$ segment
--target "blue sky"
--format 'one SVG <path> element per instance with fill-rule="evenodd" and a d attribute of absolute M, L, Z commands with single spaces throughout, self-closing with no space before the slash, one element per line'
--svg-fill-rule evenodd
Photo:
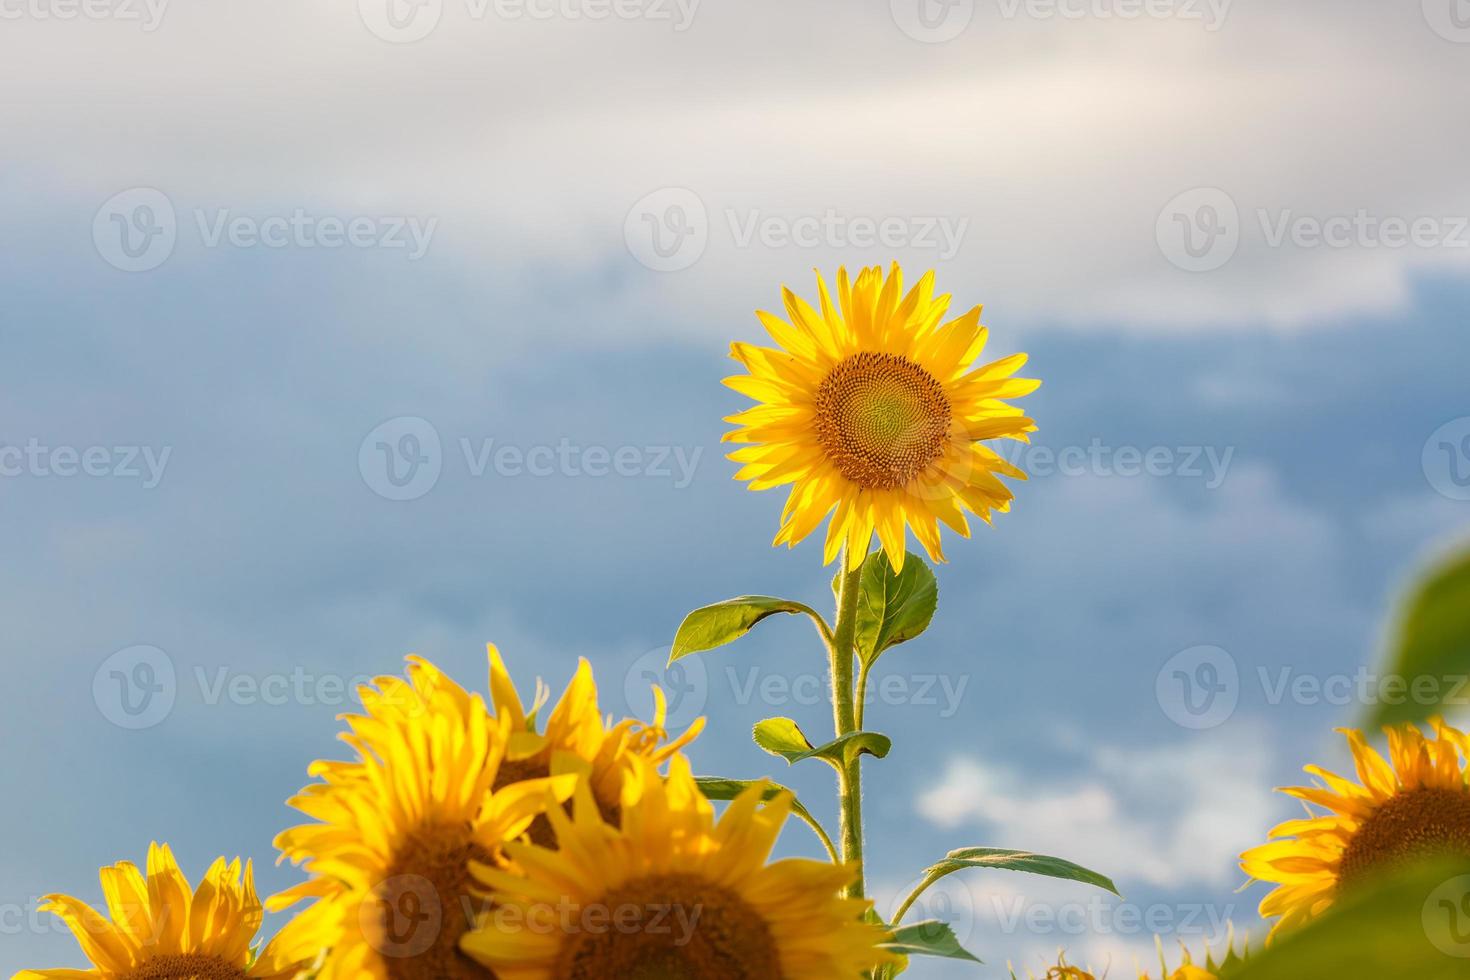
<path fill-rule="evenodd" d="M 314 685 L 392 671 L 416 651 L 482 687 L 485 641 L 497 642 L 527 691 L 538 674 L 557 687 L 588 656 L 613 713 L 642 709 L 640 676 L 691 607 L 747 591 L 830 602 L 818 548 L 770 549 L 782 498 L 734 484 L 718 438 L 742 398 L 722 387 L 729 339 L 758 339 L 753 308 L 777 306 L 779 282 L 810 292 L 810 268 L 898 259 L 938 273 L 960 307 L 984 301 L 995 356 L 1029 350 L 1038 449 L 1100 458 L 1061 472 L 1032 450 L 1014 513 L 947 549 L 934 628 L 882 662 L 892 691 L 868 716 L 897 746 L 867 772 L 874 889 L 881 903 L 948 848 L 979 844 L 1060 852 L 1117 878 L 1126 907 L 1074 887 L 995 874 L 959 880 L 930 909 L 953 919 L 988 968 L 916 966 L 914 977 L 994 976 L 1059 946 L 1123 972 L 1154 931 L 1128 927 L 1134 909 L 1197 948 L 1215 919 L 1251 925 L 1260 889 L 1238 895 L 1234 855 L 1294 810 L 1268 793 L 1309 761 L 1342 762 L 1332 731 L 1361 707 L 1272 696 L 1282 677 L 1336 678 L 1374 663 L 1395 585 L 1470 518 L 1428 440 L 1465 416 L 1470 284 L 1453 225 L 1467 207 L 1463 135 L 1435 113 L 1463 84 L 1470 47 L 1433 29 L 1417 3 L 1352 9 L 1312 35 L 1309 16 L 1238 3 L 1217 32 L 1182 23 L 1006 16 L 994 5 L 947 43 L 923 43 L 885 5 L 802 10 L 773 38 L 749 15 L 710 5 L 681 33 L 653 23 L 463 20 L 413 44 L 386 43 L 346 4 L 265 14 L 169 11 L 157 28 L 22 18 L 0 44 L 0 80 L 33 82 L 26 100 L 0 100 L 0 196 L 10 233 L 0 240 L 0 447 L 38 448 L 0 479 L 0 609 L 12 699 L 0 722 L 8 806 L 0 817 L 0 970 L 80 964 L 72 940 L 33 912 L 36 896 L 56 890 L 97 898 L 96 868 L 168 839 L 195 875 L 219 852 L 254 857 L 264 892 L 295 881 L 269 847 L 310 760 L 335 753 L 336 705 Z M 829 710 L 805 694 L 823 669 L 806 625 L 780 620 L 698 662 L 683 710 L 712 722 L 691 753 L 702 772 L 781 778 L 832 819 L 826 774 L 784 767 L 749 744 L 749 725 L 779 713 L 821 732 Z M 1159 226 L 1177 193 L 1225 187 L 1241 241 L 1219 269 L 1189 273 Z M 1230 717 L 1202 730 L 1182 727 L 1157 678 L 1177 654 L 1222 649 L 1239 676 Z M 1342 249 L 1269 241 L 1280 215 L 1353 215 L 1433 219 L 1446 240 L 1427 248 L 1382 248 L 1359 229 Z M 150 727 L 128 731 L 106 696 L 109 658 L 141 645 L 163 651 L 176 676 L 172 710 Z M 267 247 L 209 239 L 222 208 L 258 231 L 270 216 L 371 217 L 373 248 Z M 156 269 L 133 272 L 107 237 L 112 196 L 139 187 L 163 192 L 177 241 Z M 438 481 L 415 499 L 387 500 L 372 433 L 403 417 L 402 432 L 438 436 Z M 655 221 L 691 220 L 706 245 L 685 267 L 659 272 L 638 219 L 648 193 Z M 425 253 L 381 246 L 394 216 L 432 228 Z M 854 245 L 854 221 L 903 219 L 897 247 Z M 573 459 L 541 477 L 493 457 L 505 447 Z M 771 74 L 749 79 L 741 49 L 761 41 L 775 49 Z M 953 256 L 923 236 L 928 219 L 967 229 Z M 254 688 L 300 677 L 314 692 L 265 701 Z M 1413 98 L 1395 104 L 1361 81 L 1392 74 Z M 798 60 L 801 39 L 831 24 L 841 41 Z M 1160 460 L 1154 475 L 1117 472 L 1131 450 Z M 812 854 L 812 838 L 793 826 L 782 849 Z M 1241 94 L 1272 67 L 1275 98 Z M 75 75 L 117 79 L 101 102 Z M 623 449 L 626 475 L 589 476 Z M 1045 917 L 1089 916 L 1087 935 Z M 1150 91 L 1151 120 L 1123 108 Z M 776 239 L 740 236 L 766 218 Z M 811 248 L 779 239 L 816 227 Z M 1378 35 L 1374 60 L 1346 67 Z M 1378 147 L 1376 164 L 1343 150 Z"/>

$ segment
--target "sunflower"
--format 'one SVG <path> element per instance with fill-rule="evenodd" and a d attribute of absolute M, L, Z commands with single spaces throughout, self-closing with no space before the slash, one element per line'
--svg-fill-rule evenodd
<path fill-rule="evenodd" d="M 780 349 L 735 342 L 730 355 L 749 371 L 724 383 L 761 403 L 725 419 L 737 426 L 724 441 L 751 444 L 728 454 L 743 467 L 735 474 L 755 491 L 791 484 L 775 543 L 793 546 L 808 536 L 830 512 L 823 560 L 829 564 L 844 546 L 855 561 L 861 559 L 875 530 L 894 568 L 902 568 L 908 526 L 933 560 L 943 561 L 938 521 L 968 538 L 966 511 L 989 523 L 992 511 L 1007 512 L 1014 494 L 996 476 L 1025 479 L 1024 473 L 981 442 L 999 437 L 1025 441 L 1035 422 L 1002 400 L 1034 392 L 1040 382 L 1011 377 L 1027 360 L 1023 353 L 974 368 L 988 338 L 977 307 L 943 324 L 951 297 L 934 295 L 934 273 L 928 271 L 906 295 L 897 263 L 885 279 L 879 267 L 865 268 L 852 283 L 845 269 L 838 269 L 836 306 L 818 274 L 819 311 L 783 287 L 786 320 L 764 311 L 756 314 Z"/>
<path fill-rule="evenodd" d="M 302 964 L 282 954 L 278 941 L 252 953 L 252 943 L 263 920 L 262 906 L 256 894 L 251 863 L 232 862 L 218 858 L 208 870 L 197 892 L 192 890 L 167 845 L 150 845 L 146 878 L 132 862 L 121 862 L 99 871 L 111 921 L 80 900 L 64 895 L 48 895 L 40 909 L 58 915 L 74 934 L 94 969 L 22 970 L 14 980 L 80 980 L 87 977 L 108 980 L 218 980 L 292 977 Z"/>
<path fill-rule="evenodd" d="M 290 952 L 305 955 L 331 949 L 319 977 L 447 980 L 494 976 L 458 953 L 457 942 L 473 921 L 481 897 L 469 874 L 470 860 L 496 861 L 502 843 L 523 833 L 550 798 L 569 798 L 576 775 L 526 781 L 492 791 L 510 735 L 510 719 L 493 719 L 481 696 L 468 694 L 427 661 L 410 656 L 407 678 L 381 677 L 360 689 L 365 715 L 346 717 L 352 732 L 341 735 L 359 756 L 355 762 L 315 762 L 309 772 L 323 781 L 309 785 L 289 803 L 316 821 L 285 831 L 275 841 L 283 856 L 303 865 L 311 878 L 269 900 L 272 911 L 307 899 L 314 902 L 283 930 L 281 941 Z"/>
<path fill-rule="evenodd" d="M 666 782 L 647 759 L 636 759 L 625 782 L 620 827 L 604 822 L 585 785 L 579 787 L 573 816 L 556 807 L 547 810 L 560 846 L 555 850 L 524 843 L 506 845 L 511 871 L 476 864 L 475 875 L 493 891 L 494 907 L 462 941 L 464 951 L 505 980 L 768 980 L 856 980 L 864 970 L 895 959 L 879 946 L 889 934 L 863 918 L 871 903 L 838 895 L 853 874 L 851 868 L 802 858 L 765 863 L 792 805 L 790 795 L 782 792 L 762 806 L 763 785 L 750 788 L 731 803 L 719 821 L 694 782 L 687 759 L 675 756 Z"/>
<path fill-rule="evenodd" d="M 1171 972 L 1161 943 L 1159 943 L 1160 973 L 1161 980 L 1217 980 L 1229 970 L 1245 962 L 1245 956 L 1236 953 L 1233 930 L 1227 942 L 1226 954 L 1218 962 L 1212 954 L 1207 954 L 1205 966 L 1196 965 L 1188 949 L 1182 948 L 1181 965 Z M 1032 980 L 1098 980 L 1096 974 L 1067 963 L 1065 955 L 1061 955 L 1056 966 L 1051 967 L 1039 979 L 1032 975 Z M 1137 980 L 1150 980 L 1150 973 L 1141 970 Z M 1016 975 L 1012 973 L 1012 980 L 1016 980 Z"/>
<path fill-rule="evenodd" d="M 540 683 L 530 714 L 523 706 L 497 647 L 489 644 L 490 688 L 495 717 L 509 722 L 510 736 L 505 759 L 494 784 L 497 789 L 526 779 L 547 777 L 553 773 L 576 772 L 586 775 L 603 817 L 616 824 L 624 779 L 632 760 L 639 757 L 660 765 L 695 738 L 704 727 L 704 718 L 699 718 L 681 735 L 671 740 L 665 728 L 666 704 L 661 689 L 654 687 L 655 713 L 650 724 L 628 719 L 611 726 L 605 722 L 598 705 L 598 693 L 589 661 L 583 658 L 561 699 L 546 719 L 544 731 L 537 733 L 534 720 L 549 695 Z M 539 815 L 529 827 L 532 841 L 546 846 L 555 843 L 547 816 Z"/>
<path fill-rule="evenodd" d="M 1271 935 L 1320 915 L 1341 893 L 1376 874 L 1416 859 L 1444 855 L 1470 856 L 1470 789 L 1462 758 L 1470 758 L 1470 737 L 1436 719 L 1433 738 L 1426 738 L 1417 726 L 1408 724 L 1386 728 L 1392 764 L 1368 744 L 1360 731 L 1343 730 L 1355 759 L 1358 783 L 1316 766 L 1304 767 L 1324 785 L 1286 788 L 1281 791 L 1308 803 L 1309 818 L 1284 822 L 1271 832 L 1272 841 L 1243 853 L 1241 866 L 1252 879 L 1279 885 L 1260 904 L 1262 917 L 1280 917 Z M 1328 811 L 1318 816 L 1311 805 Z"/>

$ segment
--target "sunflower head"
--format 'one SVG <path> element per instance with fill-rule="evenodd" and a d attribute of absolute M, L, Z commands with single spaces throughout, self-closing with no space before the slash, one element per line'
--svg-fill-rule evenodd
<path fill-rule="evenodd" d="M 256 894 L 251 864 L 219 858 L 210 866 L 196 893 L 182 874 L 168 846 L 155 843 L 149 849 L 146 877 L 129 861 L 102 868 L 99 874 L 111 921 L 80 900 L 64 895 L 48 895 L 41 909 L 58 915 L 72 931 L 92 965 L 92 970 L 26 970 L 16 974 L 16 980 L 74 980 L 83 976 L 102 980 L 237 980 L 294 976 L 302 963 L 282 954 L 280 943 L 273 942 L 258 952 L 251 949 L 263 918 L 262 906 Z"/>
<path fill-rule="evenodd" d="M 471 923 L 483 898 L 470 880 L 470 861 L 498 861 L 502 844 L 522 834 L 550 800 L 570 797 L 576 775 L 534 779 L 494 789 L 510 735 L 510 718 L 494 719 L 480 696 L 467 693 L 426 660 L 411 658 L 406 678 L 382 677 L 359 691 L 365 714 L 346 717 L 350 730 L 342 736 L 358 757 L 349 762 L 316 762 L 309 772 L 320 779 L 289 802 L 315 821 L 283 832 L 276 841 L 284 857 L 303 864 L 309 880 L 270 899 L 272 910 L 306 899 L 313 903 L 282 931 L 281 942 L 302 955 L 330 948 L 320 978 L 350 980 L 453 980 L 491 975 L 458 952 L 457 941 Z"/>
<path fill-rule="evenodd" d="M 1254 879 L 1278 885 L 1259 906 L 1263 918 L 1279 917 L 1272 935 L 1322 914 L 1343 893 L 1376 876 L 1415 860 L 1445 856 L 1470 857 L 1470 794 L 1464 760 L 1470 757 L 1470 737 L 1436 719 L 1429 738 L 1413 723 L 1387 728 L 1389 759 L 1369 745 L 1360 731 L 1344 730 L 1355 761 L 1357 782 L 1312 764 L 1304 769 L 1318 784 L 1281 790 L 1307 804 L 1309 817 L 1282 823 L 1271 832 L 1272 841 L 1243 853 L 1241 867 Z"/>
<path fill-rule="evenodd" d="M 886 278 L 880 267 L 864 268 L 854 280 L 838 269 L 835 304 L 820 274 L 817 281 L 820 310 L 783 288 L 786 319 L 761 311 L 757 315 L 778 347 L 733 343 L 731 356 L 749 372 L 724 383 L 760 403 L 726 419 L 737 426 L 723 439 L 745 445 L 728 457 L 743 466 L 735 475 L 756 490 L 791 485 L 776 543 L 792 546 L 807 537 L 830 512 L 824 557 L 828 563 L 845 547 L 856 562 L 876 531 L 893 567 L 901 570 L 909 527 L 932 559 L 943 561 L 938 522 L 968 537 L 968 514 L 989 522 L 993 511 L 1007 511 L 1013 494 L 997 475 L 1024 479 L 1024 473 L 982 443 L 999 437 L 1025 441 L 1035 423 L 1005 401 L 1034 391 L 1040 382 L 1011 377 L 1026 361 L 1024 353 L 976 367 L 988 333 L 979 323 L 980 307 L 946 321 L 950 296 L 935 296 L 932 270 L 905 294 L 901 269 L 895 263 Z"/>
<path fill-rule="evenodd" d="M 461 940 L 464 951 L 504 980 L 755 980 L 778 976 L 789 980 L 855 980 L 869 968 L 895 959 L 880 947 L 888 932 L 863 920 L 869 902 L 838 897 L 852 870 L 825 862 L 797 859 L 766 863 L 792 804 L 788 793 L 762 804 L 763 786 L 752 787 L 731 803 L 719 821 L 696 785 L 686 758 L 675 756 L 666 782 L 649 760 L 636 757 L 625 780 L 619 825 L 606 823 L 585 785 L 580 787 L 572 816 L 555 806 L 547 810 L 559 845 L 555 850 L 528 843 L 508 844 L 509 869 L 476 865 L 475 874 L 492 893 L 492 903 L 475 930 Z"/>
<path fill-rule="evenodd" d="M 673 739 L 665 728 L 666 704 L 661 690 L 655 685 L 655 715 L 647 724 L 632 719 L 609 725 L 599 708 L 597 688 L 589 661 L 581 659 L 572 681 L 545 721 L 543 730 L 537 731 L 537 717 L 550 695 L 538 681 L 537 695 L 529 712 L 523 705 L 497 647 L 489 644 L 490 684 L 495 716 L 508 724 L 507 752 L 496 780 L 497 789 L 526 779 L 546 777 L 554 773 L 575 773 L 585 776 L 604 817 L 615 824 L 624 782 L 635 758 L 660 765 L 697 737 L 704 725 L 703 717 Z M 531 839 L 540 844 L 552 844 L 551 826 L 544 815 L 531 823 Z"/>

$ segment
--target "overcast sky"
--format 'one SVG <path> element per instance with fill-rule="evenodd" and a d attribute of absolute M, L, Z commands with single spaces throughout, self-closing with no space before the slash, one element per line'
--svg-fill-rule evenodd
<path fill-rule="evenodd" d="M 730 339 L 759 339 L 754 308 L 778 308 L 781 282 L 811 293 L 812 269 L 900 260 L 916 274 L 932 266 L 959 306 L 983 302 L 996 356 L 1027 349 L 1044 387 L 1026 402 L 1040 426 L 1014 512 L 948 551 L 935 627 L 885 660 L 869 725 L 897 739 L 891 759 L 868 767 L 873 884 L 882 905 L 947 848 L 979 844 L 1056 852 L 1114 876 L 1127 901 L 1001 873 L 951 880 L 926 911 L 949 918 L 988 967 L 914 965 L 915 978 L 993 976 L 1061 947 L 1123 976 L 1157 931 L 1197 947 L 1227 916 L 1249 927 L 1261 889 L 1239 894 L 1235 855 L 1295 810 L 1269 792 L 1309 761 L 1344 762 L 1332 731 L 1362 709 L 1282 685 L 1339 680 L 1374 664 L 1394 585 L 1470 521 L 1470 169 L 1470 10 L 1463 1 L 807 0 L 424 0 L 269 0 L 189 5 L 140 0 L 0 0 L 0 578 L 0 634 L 12 692 L 0 723 L 7 808 L 0 815 L 0 971 L 82 964 L 73 942 L 33 908 L 51 890 L 98 898 L 97 867 L 172 840 L 191 876 L 221 852 L 255 857 L 265 892 L 297 880 L 269 848 L 310 759 L 332 754 L 344 683 L 421 652 L 483 687 L 485 641 L 497 641 L 528 692 L 538 673 L 558 688 L 587 655 L 612 713 L 644 710 L 646 681 L 687 609 L 746 591 L 830 602 L 818 545 L 773 551 L 781 496 L 743 491 L 717 440 L 742 399 L 720 386 Z M 681 718 L 708 713 L 712 727 L 691 753 L 705 773 L 779 776 L 834 824 L 827 776 L 775 763 L 745 738 L 754 720 L 785 714 L 820 732 L 830 713 L 813 695 L 823 669 L 801 623 L 777 622 L 668 678 Z M 1227 684 L 1223 700 L 1186 703 L 1180 678 Z M 166 688 L 165 696 L 122 700 L 119 677 Z M 793 826 L 783 850 L 812 854 L 813 840 Z"/>

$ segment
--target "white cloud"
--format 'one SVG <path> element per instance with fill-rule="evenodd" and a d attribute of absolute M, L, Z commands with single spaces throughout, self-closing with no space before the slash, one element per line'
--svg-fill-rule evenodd
<path fill-rule="evenodd" d="M 1237 723 L 1227 733 L 1195 736 L 1173 745 L 1129 748 L 1094 742 L 1079 747 L 1078 777 L 1044 776 L 967 755 L 950 761 L 939 784 L 916 801 L 919 814 L 938 827 L 952 828 L 968 824 L 982 824 L 990 840 L 1010 842 L 1025 849 L 1060 856 L 1113 874 L 1116 880 L 1173 888 L 1197 882 L 1218 887 L 1240 879 L 1234 863 L 1241 850 L 1258 840 L 1277 810 L 1271 797 L 1269 773 L 1272 759 L 1264 731 Z"/>
<path fill-rule="evenodd" d="M 817 248 L 740 246 L 737 228 L 764 217 L 943 218 L 966 223 L 960 251 L 943 269 L 960 302 L 985 301 L 998 318 L 1171 328 L 1317 322 L 1341 312 L 1401 306 L 1417 269 L 1466 269 L 1470 248 L 1270 247 L 1258 215 L 1437 218 L 1465 212 L 1470 131 L 1458 125 L 1468 48 L 1431 31 L 1418 3 L 1231 4 L 1218 31 L 1187 19 L 1003 17 L 1010 4 L 978 3 L 974 24 L 947 45 L 920 44 L 898 29 L 885 2 L 699 4 L 688 31 L 655 20 L 473 19 L 466 3 L 448 0 L 441 28 L 419 44 L 389 45 L 368 33 L 350 0 L 320 4 L 172 5 L 154 33 L 121 24 L 8 21 L 0 45 L 7 77 L 27 79 L 27 99 L 0 105 L 8 146 L 40 150 L 22 158 L 25 212 L 45 211 L 54 195 L 85 211 L 126 185 L 160 186 L 181 207 L 374 209 L 440 217 L 434 260 L 450 257 L 478 282 L 493 262 L 512 285 L 528 267 L 577 278 L 615 267 L 627 273 L 617 300 L 656 330 L 687 331 L 774 301 L 776 281 L 806 278 L 809 267 L 898 257 L 933 264 L 940 250 L 919 244 L 863 248 L 822 233 Z M 696 191 L 709 218 L 706 254 L 685 272 L 654 274 L 633 262 L 622 238 L 628 210 L 649 191 L 674 185 Z M 1155 239 L 1156 218 L 1175 194 L 1200 186 L 1225 189 L 1242 215 L 1240 252 L 1220 271 L 1190 274 L 1172 266 Z"/>

